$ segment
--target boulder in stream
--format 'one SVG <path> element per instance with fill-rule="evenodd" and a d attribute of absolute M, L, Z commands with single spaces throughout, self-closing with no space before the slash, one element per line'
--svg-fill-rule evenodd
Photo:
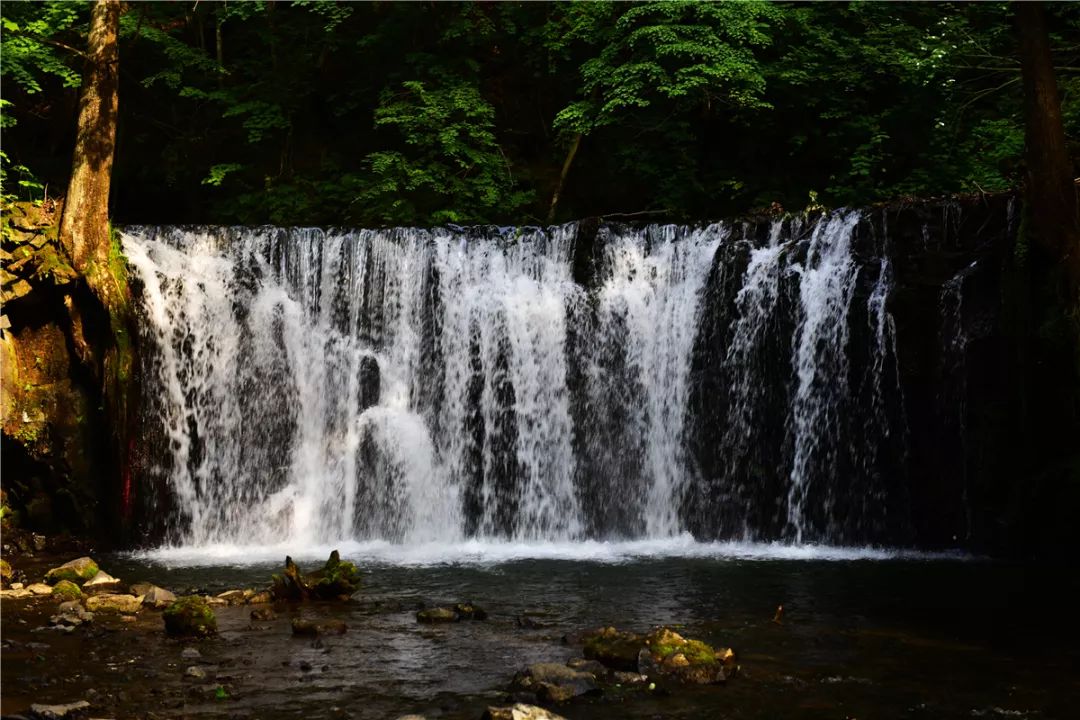
<path fill-rule="evenodd" d="M 179 636 L 202 637 L 217 634 L 217 622 L 213 611 L 203 597 L 193 595 L 179 598 L 164 611 L 163 618 L 167 635 Z"/>
<path fill-rule="evenodd" d="M 86 598 L 86 608 L 92 612 L 111 612 L 131 615 L 138 612 L 142 604 L 140 598 L 124 594 L 104 594 L 102 595 L 93 595 Z"/>
<path fill-rule="evenodd" d="M 96 563 L 89 557 L 81 557 L 49 570 L 45 578 L 47 583 L 54 584 L 62 579 L 77 583 L 84 582 L 91 579 L 98 574 L 99 569 Z"/>
<path fill-rule="evenodd" d="M 452 609 L 447 607 L 438 607 L 420 610 L 416 614 L 417 622 L 430 624 L 459 622 L 460 618 L 456 612 Z"/>
<path fill-rule="evenodd" d="M 71 703 L 50 705 L 42 704 L 32 704 L 30 709 L 31 717 L 36 719 L 45 720 L 57 720 L 70 718 L 83 717 L 89 710 L 91 706 L 88 701 L 83 700 Z"/>
<path fill-rule="evenodd" d="M 88 594 L 109 593 L 117 593 L 121 588 L 121 581 L 105 572 L 99 570 L 92 578 L 83 583 L 82 590 Z"/>
<path fill-rule="evenodd" d="M 359 587 L 360 581 L 360 573 L 352 562 L 341 560 L 338 550 L 334 550 L 322 568 L 305 576 L 290 557 L 286 557 L 285 569 L 281 574 L 272 576 L 273 585 L 270 592 L 273 599 L 291 602 L 303 602 L 311 599 L 344 601 L 349 600 Z"/>
<path fill-rule="evenodd" d="M 567 701 L 575 697 L 600 691 L 596 675 L 590 672 L 579 670 L 557 663 L 539 663 L 531 666 L 526 670 L 517 674 L 512 683 L 512 689 L 534 693 L 539 701 L 547 703 L 559 703 Z"/>
<path fill-rule="evenodd" d="M 64 601 L 80 600 L 83 596 L 82 590 L 74 582 L 67 580 L 62 580 L 53 585 L 52 592 L 53 597 L 59 598 Z"/>
<path fill-rule="evenodd" d="M 155 609 L 161 609 L 166 608 L 177 600 L 176 595 L 169 591 L 154 585 L 149 585 L 140 595 L 143 605 Z"/>
<path fill-rule="evenodd" d="M 293 635 L 302 636 L 313 636 L 335 634 L 345 634 L 347 631 L 347 626 L 344 621 L 333 619 L 326 619 L 318 622 L 302 618 L 294 618 L 291 624 Z"/>
<path fill-rule="evenodd" d="M 488 707 L 481 720 L 567 720 L 562 716 L 540 707 L 521 703 L 517 703 L 511 706 L 498 707 L 494 706 Z"/>

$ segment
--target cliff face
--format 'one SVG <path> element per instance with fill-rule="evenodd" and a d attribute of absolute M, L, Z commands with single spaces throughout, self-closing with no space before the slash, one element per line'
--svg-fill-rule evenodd
<path fill-rule="evenodd" d="M 2 372 L 2 431 L 3 483 L 9 522 L 30 530 L 54 533 L 63 532 L 109 537 L 118 513 L 118 465 L 108 430 L 110 423 L 103 396 L 102 363 L 109 321 L 64 257 L 57 243 L 59 208 L 55 202 L 41 207 L 20 203 L 4 209 L 1 260 L 3 310 L 0 337 Z"/>

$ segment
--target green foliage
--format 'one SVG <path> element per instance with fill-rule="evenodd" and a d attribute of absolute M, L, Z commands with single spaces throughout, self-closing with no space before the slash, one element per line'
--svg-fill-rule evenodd
<path fill-rule="evenodd" d="M 52 1 L 39 3 L 7 2 L 0 9 L 0 21 L 3 31 L 0 35 L 0 55 L 4 59 L 0 66 L 0 76 L 17 85 L 30 94 L 41 93 L 43 76 L 54 76 L 66 87 L 78 87 L 82 81 L 79 72 L 72 67 L 70 59 L 59 47 L 57 38 L 79 25 L 83 3 Z"/>
<path fill-rule="evenodd" d="M 405 81 L 397 92 L 385 91 L 375 114 L 375 126 L 394 129 L 406 146 L 400 150 L 384 150 L 368 154 L 368 162 L 375 181 L 360 194 L 360 201 L 368 204 L 381 221 L 392 224 L 461 222 L 467 220 L 484 222 L 513 211 L 528 200 L 528 194 L 514 190 L 514 178 L 493 133 L 494 108 L 484 100 L 475 84 L 456 78 L 448 78 L 435 85 L 418 81 Z"/>
<path fill-rule="evenodd" d="M 627 113 L 663 101 L 673 102 L 683 111 L 719 103 L 744 108 L 760 108 L 768 106 L 761 98 L 766 84 L 754 49 L 770 44 L 765 21 L 779 12 L 767 3 L 706 3 L 666 0 L 626 6 L 608 33 L 598 35 L 606 40 L 598 55 L 588 58 L 581 66 L 583 100 L 573 102 L 557 114 L 554 124 L 561 129 L 587 134 L 595 128 L 613 124 Z M 587 4 L 572 7 L 569 12 L 580 17 L 572 23 L 575 34 L 615 8 L 601 5 L 599 11 Z"/>
<path fill-rule="evenodd" d="M 545 216 L 570 146 L 577 149 L 558 203 L 559 218 L 661 209 L 683 218 L 716 217 L 771 205 L 804 206 L 809 188 L 819 189 L 821 205 L 863 204 L 895 196 L 1014 188 L 1023 174 L 1023 104 L 1011 5 L 1004 3 L 708 3 L 667 0 L 627 3 L 350 3 L 298 0 L 291 2 L 134 3 L 121 15 L 121 116 L 113 202 L 118 221 L 312 224 L 520 223 Z M 65 185 L 88 2 L 9 2 L 0 7 L 4 198 L 40 198 L 45 188 Z M 1080 4 L 1048 4 L 1066 133 L 1080 137 Z"/>

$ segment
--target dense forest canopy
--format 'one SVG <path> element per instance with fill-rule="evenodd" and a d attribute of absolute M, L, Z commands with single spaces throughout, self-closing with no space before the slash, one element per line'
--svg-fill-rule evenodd
<path fill-rule="evenodd" d="M 120 19 L 120 108 L 111 213 L 120 222 L 178 222 L 381 225 L 544 222 L 599 214 L 653 211 L 675 218 L 717 217 L 779 204 L 801 210 L 813 196 L 828 206 L 863 204 L 901 195 L 1000 190 L 1019 184 L 1023 174 L 1023 93 L 1013 10 L 1007 3 L 704 3 L 669 1 L 634 3 L 344 3 L 300 1 L 130 3 Z M 4 193 L 33 199 L 62 193 L 70 167 L 90 2 L 7 2 L 2 5 L 3 141 Z M 1046 6 L 1066 134 L 1074 139 L 1080 129 L 1080 6 L 1062 2 Z"/>

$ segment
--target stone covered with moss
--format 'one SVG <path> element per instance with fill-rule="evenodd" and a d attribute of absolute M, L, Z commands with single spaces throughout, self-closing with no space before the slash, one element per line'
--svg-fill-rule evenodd
<path fill-rule="evenodd" d="M 204 637 L 216 634 L 217 630 L 216 616 L 204 598 L 192 595 L 181 597 L 163 612 L 163 617 L 166 633 L 173 636 L 190 637 Z"/>
<path fill-rule="evenodd" d="M 286 557 L 285 567 L 282 573 L 273 575 L 271 593 L 273 599 L 291 602 L 302 602 L 310 600 L 347 601 L 360 587 L 360 573 L 353 562 L 342 561 L 338 551 L 334 549 L 323 568 L 306 575 L 302 573 L 291 557 Z"/>
<path fill-rule="evenodd" d="M 46 582 L 53 583 L 65 580 L 75 583 L 82 583 L 93 579 L 100 571 L 95 561 L 89 557 L 83 556 L 48 571 L 45 577 Z"/>
<path fill-rule="evenodd" d="M 734 654 L 730 649 L 717 649 L 700 640 L 686 638 L 669 628 L 661 627 L 643 635 L 616 630 L 613 626 L 586 633 L 584 640 L 584 658 L 597 661 L 614 670 L 636 672 L 656 680 L 669 678 L 688 684 L 711 684 L 723 682 L 737 671 Z"/>
<path fill-rule="evenodd" d="M 81 589 L 73 582 L 69 580 L 61 580 L 54 585 L 52 589 L 52 595 L 64 601 L 80 600 L 83 596 Z"/>

